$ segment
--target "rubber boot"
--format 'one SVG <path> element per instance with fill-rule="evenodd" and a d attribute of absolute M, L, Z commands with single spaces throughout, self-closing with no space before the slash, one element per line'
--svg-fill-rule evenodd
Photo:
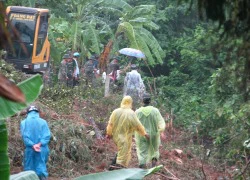
<path fill-rule="evenodd" d="M 127 168 L 122 165 L 118 164 L 113 164 L 115 165 L 110 165 L 109 170 L 110 171 L 120 169 Z"/>
<path fill-rule="evenodd" d="M 115 165 L 116 163 L 117 157 L 117 153 L 111 163 L 111 165 Z"/>
<path fill-rule="evenodd" d="M 157 163 L 157 159 L 155 158 L 153 158 L 152 161 L 152 167 L 155 167 Z"/>
<path fill-rule="evenodd" d="M 39 180 L 48 180 L 48 178 L 44 176 L 39 176 Z"/>
<path fill-rule="evenodd" d="M 146 165 L 145 164 L 141 164 L 140 163 L 139 168 L 146 169 Z"/>
<path fill-rule="evenodd" d="M 109 170 L 108 168 L 109 171 L 116 170 L 111 166 L 116 166 L 117 154 L 116 154 L 110 165 Z"/>

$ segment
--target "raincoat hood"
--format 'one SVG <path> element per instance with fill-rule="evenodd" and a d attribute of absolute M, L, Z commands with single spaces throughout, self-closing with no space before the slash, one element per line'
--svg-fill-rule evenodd
<path fill-rule="evenodd" d="M 29 113 L 28 111 L 27 117 L 39 117 L 39 112 L 35 111 L 30 111 Z"/>
<path fill-rule="evenodd" d="M 151 111 L 153 110 L 153 106 L 145 106 L 147 107 L 143 107 L 142 106 L 141 111 L 146 117 L 150 115 Z"/>
<path fill-rule="evenodd" d="M 132 105 L 133 101 L 131 97 L 130 96 L 126 96 L 122 99 L 121 106 L 119 107 L 124 108 L 132 108 Z"/>
<path fill-rule="evenodd" d="M 28 113 L 26 118 L 25 119 L 21 121 L 20 128 L 21 135 L 25 146 L 24 157 L 23 161 L 24 167 L 24 171 L 31 170 L 35 171 L 38 176 L 40 177 L 45 176 L 43 177 L 48 177 L 48 172 L 46 166 L 49 154 L 49 149 L 48 145 L 51 136 L 49 127 L 46 121 L 39 116 L 39 112 L 33 110 Z M 39 152 L 35 152 L 34 154 L 33 145 L 40 143 L 41 143 L 41 151 Z"/>
<path fill-rule="evenodd" d="M 160 132 L 163 132 L 165 128 L 165 121 L 161 115 L 158 109 L 152 106 L 145 106 L 147 107 L 142 107 L 136 110 L 136 114 L 142 124 L 146 130 L 150 137 L 150 141 L 145 141 L 145 138 L 137 133 L 135 133 L 136 148 L 139 164 L 145 164 L 149 162 L 154 158 L 159 159 L 160 155 L 159 148 L 161 143 L 160 136 Z"/>
<path fill-rule="evenodd" d="M 133 100 L 130 96 L 125 96 L 122 101 L 121 103 L 121 107 L 114 110 L 111 115 L 106 130 L 107 135 L 111 136 L 115 143 L 117 147 L 118 151 L 116 161 L 116 163 L 121 165 L 127 167 L 131 158 L 131 154 L 132 140 L 133 134 L 136 132 L 142 136 L 145 136 L 146 132 L 145 129 L 137 117 L 135 112 L 131 109 Z"/>

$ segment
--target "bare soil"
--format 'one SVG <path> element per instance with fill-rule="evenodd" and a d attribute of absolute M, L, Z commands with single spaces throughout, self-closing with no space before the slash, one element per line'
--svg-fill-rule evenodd
<path fill-rule="evenodd" d="M 180 179 L 190 180 L 197 179 L 215 180 L 220 179 L 230 179 L 230 172 L 221 167 L 215 166 L 208 161 L 203 160 L 203 154 L 195 154 L 190 147 L 194 147 L 193 141 L 190 135 L 180 129 L 173 127 L 168 127 L 165 131 L 165 136 L 162 140 L 162 144 L 160 148 L 160 153 L 161 155 L 160 159 L 157 163 L 157 165 L 163 165 L 163 168 L 158 172 L 145 178 L 147 180 L 162 180 L 171 179 L 175 180 Z M 108 140 L 104 138 L 106 123 L 96 122 L 98 128 L 102 134 L 102 137 L 97 138 L 93 134 L 93 141 L 91 145 L 89 145 L 91 160 L 90 162 L 70 162 L 75 164 L 72 170 L 72 175 L 67 177 L 62 177 L 62 174 L 57 174 L 56 169 L 62 170 L 64 167 L 57 165 L 49 164 L 54 169 L 49 169 L 50 176 L 48 180 L 66 180 L 86 174 L 99 172 L 108 171 L 109 166 L 116 153 L 116 147 L 112 140 Z M 76 125 L 83 126 L 90 130 L 95 130 L 90 122 L 82 118 L 79 114 L 79 106 L 75 106 L 73 114 L 67 115 L 60 115 L 51 110 L 47 110 L 46 113 L 40 115 L 47 119 L 53 119 L 53 121 L 60 121 L 61 118 L 66 119 Z M 11 174 L 17 173 L 22 171 L 21 161 L 20 158 L 16 160 L 11 159 Z M 138 168 L 138 162 L 136 152 L 135 144 L 133 141 L 132 152 L 132 159 L 128 168 Z M 12 145 L 17 141 L 10 137 L 9 144 Z M 106 112 L 100 111 L 100 107 L 98 111 L 100 116 L 107 116 L 107 114 L 101 114 Z M 147 168 L 151 168 L 151 163 L 147 164 Z M 79 171 L 79 174 L 75 173 Z"/>

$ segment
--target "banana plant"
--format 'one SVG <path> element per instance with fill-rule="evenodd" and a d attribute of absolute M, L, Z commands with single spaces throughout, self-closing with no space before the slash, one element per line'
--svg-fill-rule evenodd
<path fill-rule="evenodd" d="M 51 51 L 50 53 L 51 57 L 54 61 L 54 65 L 58 65 L 61 62 L 63 54 L 62 53 L 68 48 L 66 47 L 70 47 L 70 44 L 68 40 L 67 30 L 69 26 L 69 24 L 65 19 L 56 17 L 52 14 L 50 18 L 49 33 L 49 38 L 51 45 Z"/>
<path fill-rule="evenodd" d="M 96 8 L 96 2 L 95 2 L 88 0 L 74 0 L 76 1 L 72 1 L 71 10 L 70 17 L 71 15 L 71 20 L 73 20 L 69 29 L 71 36 L 70 38 L 73 51 L 74 50 L 79 50 L 85 54 L 87 55 L 94 54 L 92 53 L 100 54 L 101 50 L 103 46 L 103 41 L 105 44 L 108 40 L 104 38 L 104 42 L 102 37 L 104 37 L 112 35 L 112 31 L 109 27 L 109 26 L 105 21 L 106 19 L 98 16 L 98 8 Z"/>
<path fill-rule="evenodd" d="M 122 0 L 102 0 L 98 3 L 104 6 L 101 8 L 106 8 L 107 11 L 116 12 L 119 16 L 119 23 L 115 34 L 116 40 L 120 36 L 124 36 L 129 44 L 129 47 L 141 50 L 143 52 L 144 52 L 150 65 L 154 65 L 158 63 L 163 63 L 163 58 L 165 54 L 163 50 L 159 44 L 157 40 L 150 31 L 159 29 L 159 26 L 153 22 L 154 14 L 156 9 L 154 5 L 141 5 L 133 7 L 126 2 Z"/>
<path fill-rule="evenodd" d="M 0 179 L 3 180 L 9 180 L 10 170 L 9 160 L 7 152 L 8 144 L 8 136 L 7 132 L 5 119 L 13 115 L 19 111 L 25 108 L 29 104 L 33 102 L 37 98 L 41 91 L 43 82 L 42 83 L 42 79 L 40 75 L 36 75 L 18 84 L 18 86 L 24 95 L 26 100 L 25 103 L 19 103 L 8 100 L 2 97 L 0 99 L 0 151 Z"/>
<path fill-rule="evenodd" d="M 49 36 L 52 43 L 52 50 L 51 54 L 55 54 L 53 51 L 53 46 L 55 50 L 58 49 L 58 46 L 66 48 L 70 48 L 74 51 L 79 51 L 88 56 L 93 53 L 100 54 L 101 49 L 102 45 L 100 41 L 100 34 L 102 29 L 96 29 L 97 24 L 93 16 L 88 14 L 87 7 L 92 8 L 88 6 L 84 6 L 81 4 L 74 8 L 72 7 L 71 13 L 69 13 L 69 19 L 54 17 L 56 16 L 51 16 L 50 23 L 50 27 Z M 63 52 L 63 50 L 60 51 Z"/>

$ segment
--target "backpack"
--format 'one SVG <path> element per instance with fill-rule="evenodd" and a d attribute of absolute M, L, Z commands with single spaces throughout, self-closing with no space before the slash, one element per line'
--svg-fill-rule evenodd
<path fill-rule="evenodd" d="M 85 67 L 85 72 L 87 75 L 91 75 L 93 73 L 94 69 L 93 64 L 89 62 L 88 62 Z"/>
<path fill-rule="evenodd" d="M 70 80 L 73 76 L 74 68 L 74 66 L 73 62 L 67 62 L 66 65 L 66 70 L 67 76 Z"/>

